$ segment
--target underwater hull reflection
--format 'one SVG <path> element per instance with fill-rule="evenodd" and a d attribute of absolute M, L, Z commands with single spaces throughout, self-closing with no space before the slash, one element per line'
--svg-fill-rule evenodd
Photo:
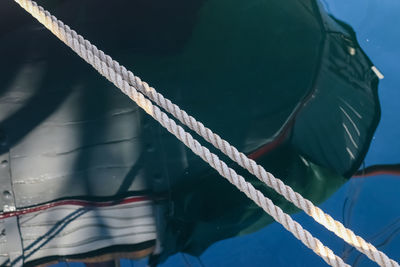
<path fill-rule="evenodd" d="M 0 27 L 0 49 L 9 63 L 0 67 L 3 74 L 0 78 L 0 163 L 1 190 L 8 193 L 0 198 L 1 220 L 4 225 L 18 217 L 21 231 L 22 241 L 17 252 L 29 263 L 60 257 L 68 257 L 117 245 L 131 245 L 156 240 L 160 245 L 150 260 L 155 265 L 178 251 L 199 255 L 213 243 L 219 240 L 256 231 L 273 221 L 267 216 L 152 120 L 133 103 L 103 80 L 36 23 L 26 19 L 26 13 L 2 1 L 0 11 L 9 10 L 13 16 L 0 16 L 1 25 L 15 24 L 16 28 Z M 358 45 L 355 34 L 349 26 L 331 17 L 313 0 L 290 1 L 253 1 L 225 0 L 156 2 L 152 4 L 142 1 L 101 1 L 91 13 L 84 7 L 88 4 L 77 0 L 45 3 L 49 9 L 92 41 L 101 45 L 115 57 L 192 115 L 197 118 L 313 202 L 320 203 L 336 190 L 356 171 L 366 152 L 380 115 L 377 93 L 378 79 L 371 69 L 373 65 Z M 135 205 L 122 212 L 123 203 L 106 207 L 83 208 L 84 214 L 73 218 L 50 239 L 46 232 L 63 224 L 57 219 L 69 216 L 56 210 L 70 210 L 74 213 L 83 209 L 67 201 L 87 201 L 95 203 L 118 199 L 123 201 L 137 195 L 146 196 L 146 220 L 152 230 L 141 229 L 137 240 L 127 234 L 131 229 L 126 224 L 114 229 L 107 221 L 111 213 L 134 216 L 140 213 Z M 81 230 L 83 247 L 88 240 L 105 238 L 88 249 L 68 242 L 71 230 L 83 218 L 100 227 L 92 231 Z M 247 178 L 287 212 L 297 211 L 258 180 Z M 8 239 L 4 238 L 0 247 L 6 263 L 16 259 L 9 255 Z M 25 227 L 24 222 L 38 218 L 38 225 L 48 225 L 39 232 L 34 226 Z M 141 10 L 139 17 L 122 16 L 132 9 Z M 139 221 L 133 217 L 124 221 L 134 225 Z M 160 207 L 162 212 L 151 212 L 152 207 Z M 141 15 L 152 18 L 143 23 Z M 102 12 L 115 15 L 112 20 Z"/>
<path fill-rule="evenodd" d="M 11 258 L 1 255 L 0 260 L 1 266 L 18 266 L 22 260 L 29 264 L 23 266 L 35 266 L 41 263 L 57 260 L 59 255 L 66 255 L 70 261 L 78 260 L 89 261 L 93 255 L 93 251 L 100 251 L 95 256 L 117 251 L 125 252 L 143 250 L 147 249 L 149 253 L 153 250 L 157 236 L 156 231 L 156 223 L 154 217 L 154 208 L 152 202 L 142 197 L 132 197 L 120 202 L 112 203 L 91 203 L 87 201 L 63 201 L 63 203 L 54 203 L 45 207 L 40 207 L 18 215 L 20 236 L 22 243 L 23 259 L 17 257 Z M 0 219 L 0 231 L 10 231 L 10 226 L 6 223 L 11 217 Z M 1 238 L 0 243 L 1 251 L 7 251 L 7 241 Z"/>

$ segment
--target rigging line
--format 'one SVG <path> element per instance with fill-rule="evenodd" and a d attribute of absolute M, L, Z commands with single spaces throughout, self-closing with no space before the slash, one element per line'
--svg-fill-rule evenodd
<path fill-rule="evenodd" d="M 191 265 L 188 259 L 187 259 L 185 254 L 181 252 L 180 255 L 181 253 L 181 257 L 182 257 L 185 264 L 185 266 L 190 267 L 191 267 Z"/>
<path fill-rule="evenodd" d="M 346 209 L 347 203 L 349 199 L 350 198 L 346 197 L 343 204 L 342 209 L 342 219 L 344 226 L 348 227 L 346 212 Z M 347 260 L 349 253 L 348 244 L 344 242 L 343 244 L 342 253 L 342 258 L 343 260 Z"/>
<path fill-rule="evenodd" d="M 397 234 L 400 233 L 400 227 L 396 228 L 381 244 L 377 245 L 377 247 L 383 247 L 390 243 Z M 353 264 L 353 267 L 359 266 L 358 265 L 359 263 L 362 258 L 362 256 L 366 256 L 361 253 L 358 253 L 358 255 L 355 260 Z"/>
<path fill-rule="evenodd" d="M 389 235 L 390 239 L 389 238 L 385 240 L 387 241 L 389 239 L 390 241 L 396 234 L 397 236 L 397 232 L 400 228 L 400 227 L 396 227 L 398 223 L 399 221 L 400 223 L 400 218 L 398 218 L 386 226 L 381 230 L 375 234 L 370 237 L 369 240 L 373 241 L 378 239 L 378 238 L 382 237 L 386 234 L 389 233 Z M 342 254 L 346 254 L 348 258 L 354 249 L 354 247 L 350 247 Z M 386 243 L 384 242 L 378 245 L 377 246 L 377 247 L 381 247 Z M 392 228 L 394 228 L 393 230 L 392 232 Z M 346 258 L 341 257 L 344 259 Z"/>
<path fill-rule="evenodd" d="M 197 259 L 201 266 L 201 267 L 205 267 L 205 266 L 203 262 L 199 256 L 196 256 Z"/>

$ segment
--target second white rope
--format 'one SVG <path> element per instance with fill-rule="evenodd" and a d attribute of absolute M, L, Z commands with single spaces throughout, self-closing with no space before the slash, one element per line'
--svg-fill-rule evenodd
<path fill-rule="evenodd" d="M 143 82 L 131 72 L 100 50 L 54 17 L 30 0 L 15 0 L 56 35 L 60 39 L 69 46 L 83 58 L 133 99 L 132 90 L 124 91 L 120 86 L 126 83 L 133 89 L 138 89 L 159 105 L 169 112 L 180 121 L 193 130 L 227 155 L 233 160 L 246 169 L 304 211 L 320 223 L 373 260 L 382 266 L 399 266 L 396 262 L 390 259 L 383 253 L 379 251 L 372 245 L 343 226 L 340 222 L 336 221 L 330 216 L 321 210 L 281 181 L 268 172 L 254 161 L 250 159 L 216 134 L 175 105 L 170 100 L 166 99 L 153 88 L 148 86 L 147 83 Z M 159 110 L 150 103 L 145 103 L 142 107 L 148 112 L 151 110 Z M 109 75 L 114 75 L 108 77 L 99 69 L 99 65 L 104 70 L 108 69 Z M 115 83 L 115 77 L 120 80 L 119 84 Z M 169 130 L 167 126 L 163 125 Z"/>

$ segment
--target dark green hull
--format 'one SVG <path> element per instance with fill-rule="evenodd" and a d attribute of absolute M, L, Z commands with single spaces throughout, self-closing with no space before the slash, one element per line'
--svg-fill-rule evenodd
<path fill-rule="evenodd" d="M 315 203 L 322 202 L 350 177 L 360 166 L 379 120 L 380 110 L 377 94 L 378 79 L 371 69 L 372 64 L 358 45 L 355 34 L 349 26 L 331 17 L 314 0 L 282 1 L 233 1 L 221 0 L 156 2 L 119 0 L 95 2 L 63 1 L 44 3 L 57 16 L 185 110 L 300 193 Z M 0 84 L 0 128 L 3 138 L 0 157 L 10 163 L 0 171 L 1 190 L 11 192 L 13 198 L 0 200 L 0 206 L 13 205 L 19 210 L 64 199 L 81 199 L 95 201 L 122 199 L 134 195 L 146 195 L 161 199 L 167 214 L 161 218 L 168 225 L 158 231 L 165 233 L 157 238 L 165 245 L 160 260 L 180 250 L 197 255 L 217 240 L 252 232 L 270 223 L 271 219 L 166 131 L 149 118 L 132 102 L 108 83 L 41 26 L 10 1 L 2 1 L 0 10 L 0 52 L 2 57 Z M 255 179 L 248 178 L 287 212 L 295 212 L 294 208 Z"/>

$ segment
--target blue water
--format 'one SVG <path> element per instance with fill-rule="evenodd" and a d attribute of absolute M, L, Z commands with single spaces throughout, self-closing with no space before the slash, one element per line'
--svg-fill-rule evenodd
<path fill-rule="evenodd" d="M 360 45 L 385 77 L 379 84 L 379 94 L 382 110 L 381 120 L 365 160 L 365 166 L 377 164 L 400 162 L 400 128 L 399 124 L 400 108 L 399 102 L 400 98 L 400 0 L 325 0 L 324 4 L 328 11 L 335 16 L 351 25 L 356 32 Z M 324 210 L 366 239 L 371 242 L 396 261 L 400 262 L 400 177 L 390 176 L 376 176 L 362 179 L 352 179 L 320 206 Z M 237 237 L 219 242 L 210 247 L 199 259 L 188 255 L 179 254 L 170 258 L 162 267 L 177 266 L 326 266 L 325 262 L 318 257 L 278 224 L 274 223 L 253 234 L 241 237 Z M 306 215 L 299 213 L 293 217 L 339 256 L 344 256 L 347 263 L 357 266 L 377 266 L 357 251 L 352 250 L 334 235 L 315 223 Z M 146 259 L 139 261 L 133 261 L 121 260 L 121 266 L 146 266 Z M 84 266 L 79 263 L 69 263 L 69 266 Z M 66 266 L 61 263 L 54 266 Z"/>

